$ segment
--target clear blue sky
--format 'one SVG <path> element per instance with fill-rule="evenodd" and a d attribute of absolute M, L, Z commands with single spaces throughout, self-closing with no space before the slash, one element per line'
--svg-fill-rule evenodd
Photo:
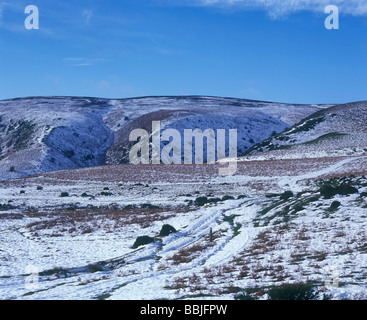
<path fill-rule="evenodd" d="M 148 95 L 210 95 L 296 103 L 340 103 L 367 99 L 367 11 L 366 0 L 333 1 L 341 6 L 339 30 L 327 30 L 324 26 L 326 15 L 322 9 L 323 0 L 314 2 L 314 7 L 308 4 L 286 8 L 285 4 L 292 1 L 284 0 L 280 9 L 279 0 L 274 0 L 274 5 L 262 6 L 260 0 L 240 1 L 236 4 L 229 4 L 229 0 L 206 1 L 202 0 L 81 0 L 77 1 L 39 0 L 26 1 L 18 0 L 0 1 L 0 99 L 43 95 L 92 96 L 112 98 L 121 98 Z M 25 7 L 31 4 L 39 6 L 40 30 L 25 30 Z M 348 6 L 359 4 L 359 11 Z"/>

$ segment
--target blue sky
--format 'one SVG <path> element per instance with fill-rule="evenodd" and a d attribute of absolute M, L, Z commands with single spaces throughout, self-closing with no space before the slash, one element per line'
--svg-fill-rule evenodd
<path fill-rule="evenodd" d="M 0 99 L 30 96 L 50 95 L 69 96 L 91 96 L 111 98 L 120 98 L 153 95 L 209 95 L 295 103 L 341 103 L 367 99 L 367 0 L 337 0 L 333 2 L 322 0 L 301 0 L 297 3 L 290 0 L 231 0 L 86 0 L 76 1 L 36 0 L 28 1 L 14 0 L 0 1 Z M 340 10 L 340 30 L 328 30 L 323 26 L 326 16 L 324 9 L 327 4 L 337 4 Z M 40 30 L 26 30 L 24 26 L 24 8 L 31 4 L 39 6 Z"/>

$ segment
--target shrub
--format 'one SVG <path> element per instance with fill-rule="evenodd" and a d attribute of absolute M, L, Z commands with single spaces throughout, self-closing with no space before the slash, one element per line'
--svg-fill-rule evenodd
<path fill-rule="evenodd" d="M 293 192 L 291 191 L 285 191 L 280 197 L 280 199 L 285 201 L 294 196 Z"/>
<path fill-rule="evenodd" d="M 228 222 L 229 224 L 233 225 L 234 221 L 234 219 L 238 216 L 234 214 L 233 214 L 229 216 L 224 216 L 223 220 L 224 222 Z"/>
<path fill-rule="evenodd" d="M 133 245 L 133 247 L 134 249 L 139 247 L 140 246 L 145 245 L 151 243 L 155 242 L 154 241 L 154 238 L 147 236 L 141 236 L 139 237 L 138 237 Z"/>
<path fill-rule="evenodd" d="M 177 232 L 175 228 L 172 226 L 168 224 L 164 224 L 162 228 L 159 235 L 162 237 L 164 237 L 170 235 L 171 233 L 175 233 Z"/>
<path fill-rule="evenodd" d="M 348 195 L 357 193 L 358 191 L 358 189 L 348 184 L 343 184 L 336 188 L 336 194 L 344 195 Z"/>
<path fill-rule="evenodd" d="M 238 200 L 243 199 L 245 199 L 249 197 L 245 195 L 240 195 L 237 197 Z"/>
<path fill-rule="evenodd" d="M 13 166 L 11 166 L 9 170 L 9 172 L 15 172 L 15 167 Z"/>
<path fill-rule="evenodd" d="M 335 188 L 329 185 L 325 185 L 320 188 L 320 193 L 325 199 L 329 199 L 335 196 Z"/>
<path fill-rule="evenodd" d="M 301 204 L 297 204 L 293 209 L 294 209 L 294 213 L 296 213 L 300 211 L 304 210 L 304 208 Z"/>
<path fill-rule="evenodd" d="M 43 187 L 41 186 L 37 186 L 37 190 L 39 191 L 43 190 Z"/>
<path fill-rule="evenodd" d="M 313 118 L 304 120 L 303 124 L 297 125 L 292 129 L 292 133 L 307 132 L 314 128 L 317 124 L 321 123 L 326 120 L 325 119 L 324 117 L 319 117 L 311 119 Z"/>
<path fill-rule="evenodd" d="M 61 197 L 69 197 L 69 193 L 67 192 L 62 192 L 60 196 Z"/>
<path fill-rule="evenodd" d="M 194 201 L 195 205 L 199 206 L 203 206 L 209 202 L 207 197 L 203 196 L 204 197 L 200 197 L 196 198 L 195 203 Z"/>
<path fill-rule="evenodd" d="M 0 204 L 0 210 L 2 211 L 6 211 L 15 209 L 18 208 L 10 204 L 10 201 L 9 204 Z"/>
<path fill-rule="evenodd" d="M 325 199 L 329 199 L 333 197 L 337 194 L 344 195 L 348 195 L 353 194 L 358 192 L 358 189 L 348 184 L 344 183 L 342 184 L 337 186 L 333 186 L 328 184 L 321 186 L 320 191 L 321 197 L 322 195 Z"/>
<path fill-rule="evenodd" d="M 318 294 L 315 290 L 313 285 L 308 283 L 297 283 L 295 284 L 285 284 L 278 286 L 274 286 L 268 291 L 268 295 L 270 300 L 314 300 L 318 298 Z"/>
<path fill-rule="evenodd" d="M 334 203 L 333 201 L 329 208 L 330 211 L 334 211 L 338 209 L 341 205 L 342 204 L 338 201 L 334 201 Z"/>
<path fill-rule="evenodd" d="M 202 197 L 198 197 L 194 202 L 195 205 L 198 206 L 204 206 L 205 204 L 212 203 L 216 203 L 222 201 L 230 200 L 231 199 L 235 199 L 234 197 L 230 196 L 224 196 L 223 198 L 219 198 L 215 197 L 210 198 L 203 196 Z"/>

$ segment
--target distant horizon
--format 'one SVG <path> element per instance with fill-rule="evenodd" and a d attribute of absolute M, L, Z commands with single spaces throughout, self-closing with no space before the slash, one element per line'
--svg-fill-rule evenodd
<path fill-rule="evenodd" d="M 343 102 L 339 102 L 333 103 L 334 102 L 326 103 L 302 103 L 296 102 L 298 103 L 283 101 L 277 101 L 257 99 L 253 99 L 238 97 L 211 95 L 184 94 L 186 95 L 156 95 L 136 96 L 132 96 L 119 98 L 113 97 L 90 96 L 74 95 L 44 95 L 26 96 L 16 97 L 10 98 L 0 99 L 0 101 L 28 99 L 47 98 L 64 98 L 87 99 L 115 100 L 130 100 L 134 99 L 155 98 L 212 98 L 229 99 L 251 101 L 256 102 L 275 103 L 279 104 L 300 105 L 341 105 L 351 103 L 355 103 L 362 102 L 367 100 L 356 100 Z"/>

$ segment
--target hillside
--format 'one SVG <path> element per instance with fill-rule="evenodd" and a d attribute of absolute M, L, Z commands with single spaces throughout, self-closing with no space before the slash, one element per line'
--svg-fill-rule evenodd
<path fill-rule="evenodd" d="M 150 97 L 115 100 L 93 98 L 49 97 L 0 101 L 1 126 L 0 197 L 0 298 L 5 299 L 82 299 L 99 300 L 134 299 L 138 300 L 175 299 L 286 300 L 367 299 L 367 233 L 366 210 L 367 206 L 366 101 L 335 106 L 317 105 L 297 105 L 212 97 Z M 129 146 L 128 137 L 132 129 L 142 128 L 150 132 L 152 120 L 161 120 L 162 129 L 173 128 L 181 132 L 187 128 L 238 129 L 238 148 L 249 152 L 237 160 L 237 171 L 232 175 L 219 175 L 219 169 L 229 165 L 218 161 L 214 164 L 128 164 L 127 157 Z"/>
<path fill-rule="evenodd" d="M 57 97 L 37 98 L 28 98 L 0 101 L 0 113 L 1 125 L 0 136 L 1 148 L 0 175 L 1 179 L 15 178 L 35 173 L 104 164 L 106 151 L 113 142 L 113 133 L 103 121 L 103 117 L 110 107 L 107 100 L 88 98 L 69 98 Z"/>
<path fill-rule="evenodd" d="M 331 107 L 315 113 L 283 132 L 273 136 L 254 146 L 244 154 L 245 156 L 252 155 L 263 157 L 268 159 L 285 158 L 300 158 L 351 155 L 362 155 L 367 153 L 367 102 L 356 102 Z"/>
<path fill-rule="evenodd" d="M 129 146 L 128 138 L 132 129 L 141 128 L 151 130 L 151 120 L 162 120 L 162 130 L 169 128 L 179 129 L 180 133 L 184 129 L 238 129 L 238 153 L 244 152 L 256 144 L 276 133 L 290 127 L 304 118 L 328 106 L 304 105 L 295 105 L 228 98 L 206 97 L 189 97 L 147 97 L 115 100 L 81 97 L 33 97 L 0 101 L 0 181 L 45 172 L 110 164 L 127 163 Z"/>

